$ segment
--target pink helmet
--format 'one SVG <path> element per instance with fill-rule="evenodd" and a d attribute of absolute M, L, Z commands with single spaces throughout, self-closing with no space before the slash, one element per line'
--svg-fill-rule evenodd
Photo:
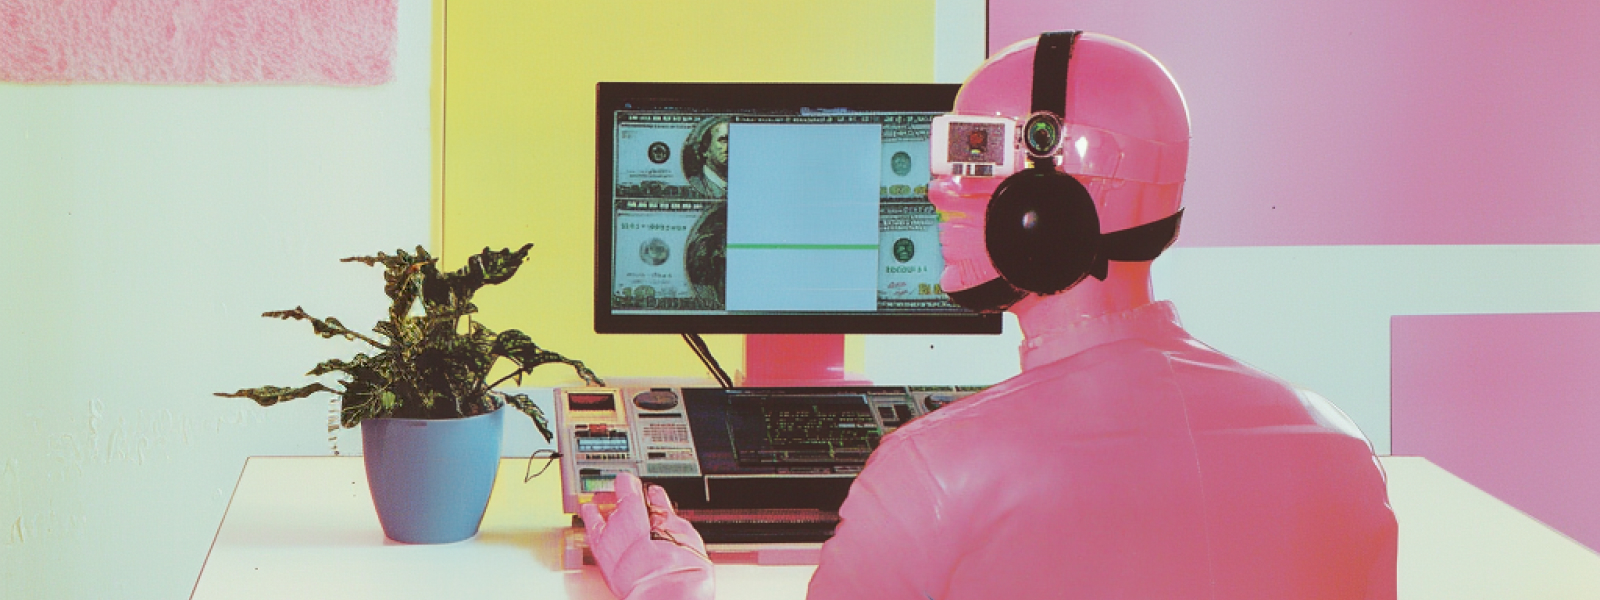
<path fill-rule="evenodd" d="M 981 310 L 1002 310 L 1029 294 L 1054 294 L 1072 287 L 1088 275 L 1105 280 L 1108 261 L 1148 262 L 1175 239 L 1188 150 L 1189 126 L 1185 101 L 1171 76 L 1153 56 L 1122 40 L 1092 33 L 1058 32 L 1019 42 L 987 60 L 962 86 L 952 113 L 935 121 L 930 199 L 946 218 L 940 230 L 946 266 L 940 283 L 956 302 Z"/>

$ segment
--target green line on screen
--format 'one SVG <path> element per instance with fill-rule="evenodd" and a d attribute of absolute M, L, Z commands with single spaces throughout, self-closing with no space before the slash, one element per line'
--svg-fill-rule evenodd
<path fill-rule="evenodd" d="M 729 249 L 772 249 L 795 250 L 877 250 L 879 245 L 873 244 L 771 244 L 749 243 L 730 243 L 725 246 Z"/>

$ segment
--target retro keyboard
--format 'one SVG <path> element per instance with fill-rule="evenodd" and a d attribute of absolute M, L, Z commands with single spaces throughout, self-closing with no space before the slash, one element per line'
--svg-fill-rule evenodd
<path fill-rule="evenodd" d="M 677 513 L 693 525 L 706 543 L 801 543 L 824 542 L 832 536 L 840 520 L 837 511 L 810 509 L 682 509 Z"/>

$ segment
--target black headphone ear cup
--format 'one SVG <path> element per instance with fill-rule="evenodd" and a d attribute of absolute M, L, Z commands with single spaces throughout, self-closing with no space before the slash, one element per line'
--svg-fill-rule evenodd
<path fill-rule="evenodd" d="M 1013 286 L 1033 293 L 1050 294 L 1062 291 L 1081 281 L 1093 267 L 1097 256 L 1100 228 L 1097 212 L 1089 192 L 1074 177 L 1045 168 L 1031 168 L 1008 177 L 994 192 L 986 210 L 985 243 L 991 262 L 1003 278 Z"/>

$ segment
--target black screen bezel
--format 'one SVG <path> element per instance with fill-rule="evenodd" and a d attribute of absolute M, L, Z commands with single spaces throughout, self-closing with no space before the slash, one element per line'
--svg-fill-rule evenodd
<path fill-rule="evenodd" d="M 615 184 L 613 119 L 616 110 L 676 107 L 690 107 L 712 111 L 721 110 L 829 108 L 860 110 L 949 112 L 953 105 L 959 84 L 862 83 L 677 83 L 599 82 L 596 87 L 596 124 L 594 328 L 597 333 L 729 333 L 733 334 L 802 333 L 917 334 L 1000 334 L 1002 322 L 999 314 L 832 314 L 798 313 L 759 315 L 637 315 L 613 314 L 610 300 L 612 276 L 613 210 Z"/>

